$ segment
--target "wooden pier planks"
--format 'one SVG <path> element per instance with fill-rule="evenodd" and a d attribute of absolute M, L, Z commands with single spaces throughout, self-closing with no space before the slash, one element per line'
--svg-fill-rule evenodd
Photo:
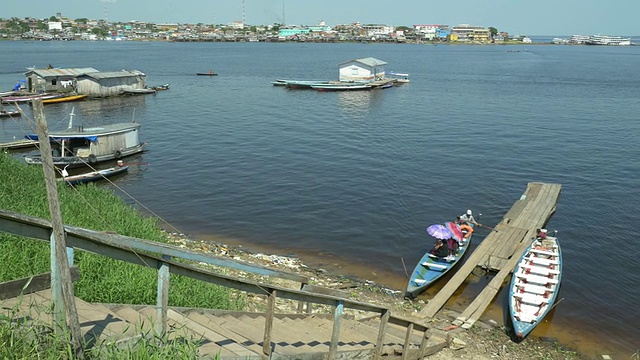
<path fill-rule="evenodd" d="M 469 320 L 470 325 L 476 321 L 481 315 L 500 289 L 505 279 L 511 272 L 517 263 L 519 256 L 526 248 L 528 241 L 535 233 L 536 229 L 542 227 L 555 211 L 557 201 L 562 185 L 533 182 L 528 184 L 524 193 L 507 213 L 501 222 L 494 229 L 478 246 L 461 267 L 441 290 L 429 302 L 420 312 L 420 316 L 427 318 L 433 317 L 466 279 L 476 266 L 489 265 L 499 272 L 481 293 L 467 308 L 455 323 L 462 324 Z"/>

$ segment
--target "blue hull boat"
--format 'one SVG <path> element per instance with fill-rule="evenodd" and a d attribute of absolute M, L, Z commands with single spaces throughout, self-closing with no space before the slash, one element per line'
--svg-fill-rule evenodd
<path fill-rule="evenodd" d="M 539 324 L 552 308 L 559 292 L 562 275 L 562 257 L 560 248 L 557 238 L 549 236 L 545 239 L 534 239 L 531 244 L 523 254 L 518 264 L 514 270 L 509 289 L 509 312 L 515 336 L 519 339 L 523 339 Z"/>
<path fill-rule="evenodd" d="M 428 252 L 424 254 L 413 271 L 408 282 L 405 294 L 405 297 L 410 299 L 414 298 L 425 290 L 436 281 L 446 274 L 451 269 L 458 264 L 468 249 L 473 235 L 470 235 L 467 239 L 463 239 L 462 245 L 458 247 L 455 259 L 451 260 L 442 257 L 438 257 Z"/>

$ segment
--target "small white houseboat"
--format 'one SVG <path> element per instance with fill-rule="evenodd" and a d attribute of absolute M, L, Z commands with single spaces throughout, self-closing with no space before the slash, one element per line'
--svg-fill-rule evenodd
<path fill-rule="evenodd" d="M 70 120 L 70 126 L 66 130 L 49 133 L 49 139 L 52 148 L 54 165 L 60 167 L 76 167 L 90 165 L 111 160 L 115 160 L 138 153 L 143 152 L 145 144 L 140 142 L 139 135 L 140 124 L 134 122 L 126 123 L 119 123 L 94 127 L 72 126 Z M 29 164 L 42 164 L 41 153 L 33 155 L 25 155 L 24 159 Z M 24 137 L 30 140 L 38 140 L 38 134 L 29 134 Z"/>

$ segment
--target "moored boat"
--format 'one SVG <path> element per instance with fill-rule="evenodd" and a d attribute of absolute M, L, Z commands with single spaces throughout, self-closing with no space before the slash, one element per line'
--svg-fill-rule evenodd
<path fill-rule="evenodd" d="M 146 145 L 139 140 L 139 130 L 141 125 L 134 122 L 126 123 L 118 123 L 93 127 L 72 126 L 73 112 L 67 130 L 49 132 L 49 139 L 53 153 L 53 164 L 58 167 L 78 167 L 121 158 L 142 152 Z M 23 157 L 28 164 L 42 164 L 41 154 L 30 154 Z M 24 137 L 31 140 L 38 140 L 38 134 L 28 134 Z"/>
<path fill-rule="evenodd" d="M 129 89 L 124 89 L 120 91 L 121 96 L 122 95 L 138 95 L 155 94 L 157 90 L 150 88 L 133 88 Z"/>
<path fill-rule="evenodd" d="M 19 117 L 21 116 L 21 112 L 19 110 L 15 109 L 8 110 L 3 107 L 1 108 L 0 109 L 0 117 L 4 118 L 13 117 Z"/>
<path fill-rule="evenodd" d="M 523 339 L 541 322 L 551 309 L 558 295 L 562 274 L 562 255 L 557 237 L 548 236 L 544 239 L 538 238 L 533 240 L 531 244 L 522 255 L 513 273 L 509 289 L 509 312 L 515 336 L 519 339 Z"/>
<path fill-rule="evenodd" d="M 48 104 L 66 102 L 82 100 L 84 100 L 89 95 L 83 94 L 77 94 L 79 95 L 74 95 L 64 96 L 48 99 L 44 99 L 42 100 L 43 104 Z"/>
<path fill-rule="evenodd" d="M 329 83 L 327 84 L 316 84 L 309 86 L 313 89 L 319 91 L 351 91 L 366 90 L 370 90 L 374 88 L 371 85 L 363 83 Z"/>
<path fill-rule="evenodd" d="M 168 83 L 160 85 L 159 85 L 147 87 L 149 89 L 155 90 L 156 91 L 162 91 L 167 90 L 170 88 L 170 84 Z"/>
<path fill-rule="evenodd" d="M 389 79 L 391 79 L 396 83 L 401 84 L 408 83 L 410 82 L 409 75 L 408 73 L 387 72 L 386 75 Z"/>
<path fill-rule="evenodd" d="M 196 75 L 201 76 L 217 76 L 218 74 L 211 71 L 204 73 L 196 73 Z"/>
<path fill-rule="evenodd" d="M 43 93 L 41 94 L 19 95 L 2 97 L 2 103 L 18 103 L 27 102 L 38 99 L 45 100 L 57 98 L 65 96 L 62 94 Z"/>
<path fill-rule="evenodd" d="M 128 170 L 129 166 L 121 165 L 113 167 L 94 171 L 75 175 L 69 175 L 65 176 L 63 171 L 63 178 L 58 178 L 59 181 L 63 181 L 70 185 L 74 185 L 81 184 L 103 180 L 123 173 Z"/>
<path fill-rule="evenodd" d="M 424 254 L 412 272 L 406 288 L 405 297 L 410 298 L 414 298 L 425 290 L 443 276 L 457 264 L 468 250 L 472 239 L 473 225 L 467 224 L 472 230 L 468 236 L 464 238 L 465 232 L 459 239 L 455 251 L 455 257 L 442 256 L 438 256 L 428 251 Z M 456 227 L 461 231 L 459 226 L 451 221 L 444 224 L 451 231 L 455 231 Z"/>

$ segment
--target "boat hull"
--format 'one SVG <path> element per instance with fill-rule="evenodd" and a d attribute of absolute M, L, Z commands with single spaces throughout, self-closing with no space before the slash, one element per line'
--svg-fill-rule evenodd
<path fill-rule="evenodd" d="M 43 104 L 48 104 L 66 102 L 84 100 L 88 96 L 84 94 L 82 95 L 76 95 L 59 97 L 48 99 L 44 99 L 42 100 Z"/>
<path fill-rule="evenodd" d="M 53 152 L 53 164 L 58 167 L 77 167 L 91 165 L 110 160 L 117 160 L 121 158 L 143 152 L 146 143 L 140 142 L 139 135 L 140 124 L 134 123 L 119 123 L 89 128 L 82 127 L 72 128 L 62 131 L 48 133 Z M 24 155 L 24 160 L 29 164 L 42 164 L 41 153 Z M 37 134 L 29 134 L 24 137 L 30 140 L 39 140 Z"/>
<path fill-rule="evenodd" d="M 462 246 L 458 247 L 455 260 L 449 262 L 443 258 L 436 257 L 427 252 L 424 254 L 412 272 L 406 288 L 405 297 L 410 299 L 414 298 L 423 292 L 435 282 L 442 277 L 460 262 L 465 253 L 468 251 L 473 235 L 470 235 L 468 238 L 463 240 Z"/>
<path fill-rule="evenodd" d="M 115 167 L 109 168 L 81 174 L 68 176 L 58 179 L 65 182 L 70 185 L 75 185 L 104 180 L 111 177 L 127 172 L 129 167 L 127 166 L 117 166 Z"/>
<path fill-rule="evenodd" d="M 551 309 L 557 298 L 560 287 L 562 275 L 562 257 L 559 243 L 556 237 L 549 237 L 543 241 L 533 240 L 531 244 L 523 254 L 514 270 L 509 289 L 509 314 L 512 324 L 515 337 L 523 340 L 541 322 Z"/>

